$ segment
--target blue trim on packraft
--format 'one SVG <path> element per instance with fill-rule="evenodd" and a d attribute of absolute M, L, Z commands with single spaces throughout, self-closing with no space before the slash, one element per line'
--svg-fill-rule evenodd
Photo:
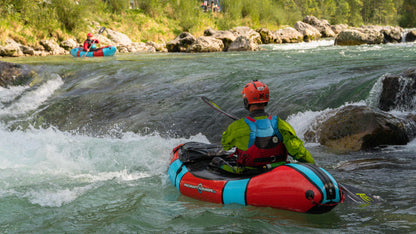
<path fill-rule="evenodd" d="M 322 171 L 326 173 L 331 180 L 334 185 L 335 186 L 337 191 L 335 201 L 338 202 L 341 200 L 340 194 L 339 191 L 339 186 L 338 184 L 331 174 L 324 169 L 320 167 L 319 167 Z"/>
<path fill-rule="evenodd" d="M 315 184 L 320 190 L 322 195 L 322 199 L 321 203 L 324 204 L 330 202 L 340 202 L 341 199 L 339 193 L 339 189 L 338 185 L 333 177 L 327 172 L 323 169 L 319 168 L 320 169 L 326 173 L 336 188 L 336 190 L 337 190 L 335 199 L 331 200 L 328 200 L 326 190 L 324 185 L 320 178 L 311 170 L 308 168 L 302 165 L 298 164 L 294 164 L 290 163 L 285 165 L 288 166 L 295 168 L 309 178 L 309 180 Z"/>
<path fill-rule="evenodd" d="M 270 120 L 269 117 L 265 119 L 256 119 L 252 118 L 256 121 L 254 122 L 252 121 L 246 117 L 244 120 L 248 125 L 250 129 L 250 133 L 248 147 L 249 148 L 254 144 L 256 136 L 257 137 L 269 137 L 275 135 L 277 136 L 280 142 L 283 142 L 283 138 L 281 134 L 278 129 L 277 118 L 277 116 L 272 116 Z"/>
<path fill-rule="evenodd" d="M 246 205 L 246 198 L 245 198 L 247 186 L 249 181 L 249 179 L 244 179 L 242 180 L 228 181 L 224 187 L 222 197 L 223 195 L 223 203 L 225 204 L 238 203 L 236 204 Z"/>
<path fill-rule="evenodd" d="M 76 47 L 78 48 L 73 48 L 70 52 L 71 55 L 75 57 L 78 57 L 78 51 L 80 51 L 79 56 L 80 57 L 94 57 L 93 53 L 94 53 L 93 51 L 89 51 L 89 52 L 84 51 L 82 47 Z M 115 46 L 108 46 L 110 47 L 102 48 L 103 52 L 103 56 L 112 56 L 116 53 L 117 49 Z M 85 54 L 87 55 L 84 55 Z"/>
<path fill-rule="evenodd" d="M 178 159 L 175 160 L 175 161 L 171 163 L 168 170 L 168 174 L 171 181 L 174 186 L 177 187 L 178 191 L 180 191 L 180 182 L 182 178 L 188 171 L 188 169 L 184 166 L 183 162 Z M 182 168 L 180 172 L 178 174 L 178 169 L 179 171 L 181 167 Z"/>

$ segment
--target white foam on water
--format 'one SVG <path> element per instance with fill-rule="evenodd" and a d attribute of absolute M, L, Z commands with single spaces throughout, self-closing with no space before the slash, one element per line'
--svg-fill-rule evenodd
<path fill-rule="evenodd" d="M 100 186 L 107 181 L 118 183 L 125 183 L 151 177 L 165 178 L 171 150 L 179 144 L 190 141 L 209 142 L 201 133 L 188 139 L 163 138 L 156 133 L 145 136 L 132 133 L 123 133 L 121 138 L 104 137 L 100 138 L 62 132 L 54 128 L 42 129 L 29 129 L 25 131 L 10 131 L 0 124 L 0 138 L 8 140 L 0 140 L 0 197 L 11 196 L 16 196 L 26 199 L 34 204 L 51 207 L 58 207 L 73 201 L 90 190 Z"/>
<path fill-rule="evenodd" d="M 265 46 L 268 47 L 272 49 L 273 50 L 291 50 L 289 51 L 296 50 L 307 50 L 314 49 L 319 47 L 323 47 L 334 46 L 334 40 L 315 40 L 317 41 L 307 42 L 295 43 L 275 44 L 269 44 Z"/>
<path fill-rule="evenodd" d="M 0 109 L 0 115 L 17 115 L 26 113 L 30 111 L 35 110 L 43 103 L 58 89 L 62 86 L 64 82 L 60 76 L 56 74 L 51 74 L 52 78 L 33 90 L 25 92 L 28 88 L 27 86 L 20 87 L 14 87 L 7 91 L 4 95 L 2 94 L 1 101 L 11 99 L 10 101 L 19 97 L 17 101 L 13 102 L 10 106 L 4 108 L 4 104 Z M 12 94 L 7 97 L 7 93 Z M 4 89 L 0 91 L 6 91 Z"/>
<path fill-rule="evenodd" d="M 0 87 L 0 108 L 3 102 L 9 102 L 13 100 L 17 97 L 21 95 L 24 91 L 30 88 L 30 86 L 11 86 L 13 87 L 3 88 L 5 87 Z"/>

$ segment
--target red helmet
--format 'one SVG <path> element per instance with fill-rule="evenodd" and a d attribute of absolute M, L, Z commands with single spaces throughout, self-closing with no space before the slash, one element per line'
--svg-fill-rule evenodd
<path fill-rule="evenodd" d="M 265 103 L 267 106 L 267 104 L 269 100 L 269 88 L 262 82 L 256 80 L 252 80 L 254 81 L 247 83 L 244 87 L 243 91 L 241 92 L 243 95 L 244 105 L 246 109 L 249 109 L 249 105 L 254 104 Z"/>
<path fill-rule="evenodd" d="M 92 33 L 88 33 L 87 36 L 88 37 L 93 37 L 93 34 Z"/>

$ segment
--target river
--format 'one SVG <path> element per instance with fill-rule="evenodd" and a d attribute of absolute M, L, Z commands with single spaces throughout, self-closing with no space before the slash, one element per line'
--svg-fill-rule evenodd
<path fill-rule="evenodd" d="M 73 58 L 69 56 L 2 58 L 3 61 L 26 64 L 38 72 L 31 85 L 0 89 L 0 229 L 0 233 L 276 233 L 403 233 L 416 232 L 416 139 L 404 146 L 381 147 L 374 150 L 348 153 L 335 152 L 314 142 L 304 142 L 318 165 L 326 169 L 340 182 L 352 185 L 382 198 L 382 203 L 366 206 L 342 203 L 328 213 L 319 215 L 304 214 L 268 208 L 236 205 L 222 205 L 198 201 L 182 196 L 170 182 L 166 174 L 171 149 L 182 142 L 193 141 L 219 143 L 222 132 L 232 121 L 204 104 L 199 97 L 206 96 L 215 101 L 222 109 L 241 117 L 246 114 L 241 98 L 241 90 L 244 84 L 253 79 L 264 81 L 271 89 L 271 98 L 267 111 L 289 121 L 301 139 L 317 117 L 345 105 L 373 105 L 377 98 L 377 83 L 385 74 L 397 74 L 416 65 L 416 43 L 411 43 L 342 47 L 333 45 L 333 39 L 308 43 L 273 45 L 264 45 L 264 51 L 191 54 L 173 53 L 141 54 L 121 54 L 108 58 Z M 416 110 L 401 111 L 393 110 L 394 115 L 414 114 Z"/>

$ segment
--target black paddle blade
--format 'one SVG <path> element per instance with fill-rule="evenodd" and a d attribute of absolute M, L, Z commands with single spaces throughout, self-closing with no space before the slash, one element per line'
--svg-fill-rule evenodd
<path fill-rule="evenodd" d="M 377 203 L 381 202 L 381 198 L 380 197 L 371 195 L 364 192 L 359 189 L 352 186 L 338 183 L 338 184 L 345 196 L 345 202 L 350 202 L 359 204 L 368 205 Z"/>
<path fill-rule="evenodd" d="M 99 34 L 103 33 L 106 28 L 105 27 L 101 27 L 99 31 L 98 30 L 98 34 Z"/>
<path fill-rule="evenodd" d="M 202 96 L 201 99 L 212 108 L 217 111 L 221 113 L 234 120 L 238 120 L 239 118 L 222 110 L 221 109 L 221 108 L 208 98 L 204 96 Z"/>

